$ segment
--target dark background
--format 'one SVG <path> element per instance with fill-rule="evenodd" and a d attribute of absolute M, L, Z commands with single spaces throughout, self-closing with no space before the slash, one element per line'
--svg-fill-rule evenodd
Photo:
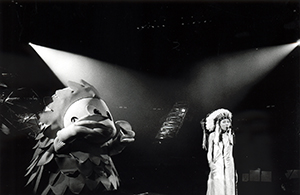
<path fill-rule="evenodd" d="M 3 73 L 11 73 L 9 77 L 2 74 L 1 80 L 12 88 L 25 87 L 32 88 L 41 98 L 64 86 L 27 43 L 31 42 L 40 45 L 82 55 L 128 68 L 154 78 L 183 79 L 196 61 L 228 53 L 296 42 L 299 38 L 299 3 L 295 1 L 244 1 L 230 1 L 226 2 L 216 1 L 199 2 L 191 1 L 184 2 L 176 1 L 141 2 L 135 1 L 126 2 L 82 1 L 14 1 L 0 2 L 0 45 L 1 49 L 0 68 Z M 284 191 L 281 185 L 289 181 L 285 175 L 287 170 L 299 169 L 299 47 L 297 47 L 267 75 L 248 92 L 246 97 L 235 106 L 229 107 L 234 115 L 233 124 L 236 131 L 237 142 L 235 148 L 235 160 L 240 179 L 238 186 L 240 195 L 253 194 L 288 194 L 288 190 L 294 190 L 295 194 L 299 193 L 298 182 Z M 146 106 L 144 110 L 129 109 L 120 111 L 116 108 L 110 108 L 117 118 L 126 118 L 133 126 L 136 132 L 136 142 L 129 146 L 122 154 L 115 156 L 114 160 L 122 181 L 121 188 L 123 192 L 136 194 L 146 192 L 162 194 L 205 194 L 207 177 L 209 169 L 206 160 L 206 153 L 201 149 L 202 133 L 199 121 L 210 111 L 190 106 L 189 111 L 177 137 L 157 144 L 155 136 L 168 112 L 177 98 L 172 96 L 171 101 L 161 101 L 159 106 L 163 111 L 156 112 Z M 23 175 L 32 155 L 31 148 L 35 141 L 22 132 L 15 135 L 1 134 L 1 155 L 0 184 L 1 194 L 29 194 L 29 189 L 23 187 L 27 180 Z M 272 182 L 241 182 L 242 174 L 259 168 L 266 171 L 272 171 Z M 165 99 L 163 90 L 160 95 Z M 176 90 L 177 85 L 171 87 Z"/>

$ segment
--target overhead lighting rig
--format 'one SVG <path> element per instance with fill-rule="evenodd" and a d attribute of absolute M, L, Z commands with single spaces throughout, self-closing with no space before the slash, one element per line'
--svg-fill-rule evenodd
<path fill-rule="evenodd" d="M 188 104 L 185 102 L 176 102 L 168 114 L 166 118 L 156 136 L 155 139 L 159 140 L 159 141 L 167 139 L 175 138 L 177 135 L 184 121 L 184 119 L 188 111 Z"/>

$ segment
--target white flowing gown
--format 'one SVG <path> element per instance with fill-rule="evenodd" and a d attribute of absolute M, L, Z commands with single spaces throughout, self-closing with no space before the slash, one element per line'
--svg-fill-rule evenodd
<path fill-rule="evenodd" d="M 222 142 L 217 139 L 213 139 L 217 133 L 213 132 L 209 135 L 208 142 L 208 151 L 207 155 L 210 171 L 208 178 L 207 189 L 207 195 L 235 195 L 235 171 L 233 155 L 233 135 L 230 133 L 222 133 Z"/>

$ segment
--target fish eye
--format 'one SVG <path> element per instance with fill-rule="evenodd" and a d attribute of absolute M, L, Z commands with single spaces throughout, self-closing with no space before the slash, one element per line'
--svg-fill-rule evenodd
<path fill-rule="evenodd" d="M 78 119 L 77 117 L 72 117 L 71 120 L 72 123 L 76 122 Z"/>
<path fill-rule="evenodd" d="M 98 109 L 95 109 L 93 110 L 94 114 L 98 114 L 102 115 Z"/>

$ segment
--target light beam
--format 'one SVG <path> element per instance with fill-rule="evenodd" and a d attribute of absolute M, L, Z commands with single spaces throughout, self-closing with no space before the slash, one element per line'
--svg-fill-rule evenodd
<path fill-rule="evenodd" d="M 193 101 L 202 109 L 207 111 L 212 110 L 221 106 L 225 106 L 230 107 L 236 105 L 248 92 L 251 87 L 258 82 L 280 63 L 298 44 L 297 43 L 289 44 L 246 51 L 219 57 L 214 59 L 207 60 L 198 64 L 195 69 L 192 70 L 192 74 L 188 91 Z"/>
<path fill-rule="evenodd" d="M 82 79 L 95 86 L 100 93 L 101 97 L 111 106 L 118 107 L 123 106 L 129 109 L 134 108 L 135 112 L 143 109 L 148 111 L 155 107 L 168 104 L 172 105 L 175 101 L 171 100 L 176 97 L 171 93 L 174 93 L 174 87 L 170 88 L 170 85 L 175 86 L 177 85 L 178 81 L 153 78 L 149 76 L 123 67 L 83 56 L 38 45 L 32 43 L 28 43 L 37 53 L 63 84 L 66 85 L 69 80 L 78 82 Z M 141 117 L 144 115 L 142 114 L 136 117 Z"/>

